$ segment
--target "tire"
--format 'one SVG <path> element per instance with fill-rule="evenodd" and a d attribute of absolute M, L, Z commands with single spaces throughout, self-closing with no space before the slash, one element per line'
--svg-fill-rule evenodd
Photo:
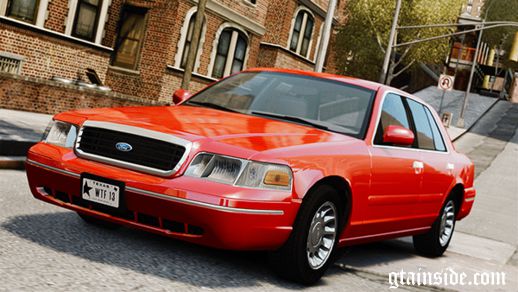
<path fill-rule="evenodd" d="M 94 217 L 89 215 L 84 214 L 77 212 L 78 216 L 85 222 L 91 225 L 107 229 L 116 229 L 120 228 L 120 225 L 110 222 L 100 219 Z"/>
<path fill-rule="evenodd" d="M 413 244 L 417 253 L 430 257 L 437 257 L 442 255 L 447 249 L 453 235 L 455 225 L 456 211 L 454 198 L 448 198 L 441 210 L 439 216 L 433 224 L 432 227 L 427 233 L 413 236 Z"/>
<path fill-rule="evenodd" d="M 338 237 L 342 228 L 344 219 L 343 213 L 343 209 L 340 204 L 341 200 L 336 190 L 328 185 L 321 185 L 309 193 L 302 203 L 289 238 L 282 248 L 274 252 L 270 253 L 270 263 L 274 271 L 283 278 L 306 285 L 310 285 L 318 281 L 333 262 L 337 247 Z M 322 258 L 316 256 L 319 251 Z M 321 218 L 321 214 L 326 215 Z M 334 220 L 329 218 L 334 216 Z M 334 228 L 334 232 L 330 231 Z"/>

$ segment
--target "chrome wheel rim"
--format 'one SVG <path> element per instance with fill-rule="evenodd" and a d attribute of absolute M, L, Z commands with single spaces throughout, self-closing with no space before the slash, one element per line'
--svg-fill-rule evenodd
<path fill-rule="evenodd" d="M 441 216 L 440 227 L 440 231 L 439 240 L 442 247 L 446 246 L 446 245 L 449 241 L 452 235 L 454 227 L 455 214 L 454 205 L 453 201 L 448 201 L 448 202 L 445 206 Z"/>
<path fill-rule="evenodd" d="M 332 251 L 336 237 L 337 215 L 336 208 L 333 203 L 328 201 L 321 205 L 315 213 L 313 217 L 308 231 L 307 244 L 307 258 L 310 267 L 315 270 L 321 268 L 327 261 Z"/>

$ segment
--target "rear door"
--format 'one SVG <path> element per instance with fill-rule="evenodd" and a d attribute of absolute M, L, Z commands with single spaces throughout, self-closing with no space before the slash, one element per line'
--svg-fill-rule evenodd
<path fill-rule="evenodd" d="M 396 145 L 384 144 L 382 140 L 384 130 L 390 125 L 396 125 L 412 129 L 411 119 L 409 117 L 409 110 L 403 98 L 397 94 L 389 93 L 384 98 L 371 151 L 372 157 L 371 188 L 365 203 L 364 226 L 369 235 L 405 230 L 420 227 L 415 219 L 417 206 L 421 190 L 422 174 L 423 165 L 421 160 L 421 152 L 409 146 L 405 147 Z"/>
<path fill-rule="evenodd" d="M 454 179 L 453 174 L 453 165 L 449 160 L 450 156 L 448 152 L 436 121 L 428 107 L 412 99 L 407 98 L 407 103 L 411 113 L 416 139 L 413 147 L 420 150 L 422 154 L 422 160 L 424 167 L 422 182 L 422 193 L 419 198 L 419 202 L 416 208 L 417 215 L 416 220 L 423 226 L 431 225 L 437 217 L 443 201 L 444 197 Z"/>

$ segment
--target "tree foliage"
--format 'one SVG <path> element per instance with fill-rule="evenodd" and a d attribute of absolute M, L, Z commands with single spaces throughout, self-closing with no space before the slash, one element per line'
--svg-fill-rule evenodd
<path fill-rule="evenodd" d="M 518 22 L 518 0 L 486 0 L 481 13 L 482 18 L 486 17 L 487 13 L 487 21 L 509 21 Z M 488 43 L 491 47 L 502 48 L 506 53 L 503 60 L 507 67 L 518 69 L 518 65 L 516 62 L 508 61 L 508 55 L 513 42 L 515 33 L 518 32 L 518 27 L 503 27 L 501 28 L 491 29 L 484 32 L 483 37 L 484 41 Z"/>
<path fill-rule="evenodd" d="M 337 38 L 337 61 L 344 74 L 377 81 L 380 73 L 389 37 L 390 29 L 396 5 L 396 0 L 349 0 L 346 8 L 347 22 L 339 31 Z M 454 23 L 459 15 L 463 0 L 403 0 L 399 20 L 399 26 L 448 23 Z M 418 62 L 429 63 L 438 63 L 443 61 L 447 55 L 449 48 L 449 38 L 398 48 L 396 52 L 397 58 L 393 59 L 390 66 L 392 70 L 389 73 L 389 81 L 396 77 Z M 436 28 L 432 29 L 408 30 L 399 30 L 397 37 L 398 43 L 444 34 L 452 31 L 452 28 Z"/>

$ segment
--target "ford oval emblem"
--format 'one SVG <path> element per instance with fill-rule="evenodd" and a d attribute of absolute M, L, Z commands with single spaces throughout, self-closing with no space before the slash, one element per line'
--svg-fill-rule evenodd
<path fill-rule="evenodd" d="M 117 142 L 115 146 L 117 150 L 124 152 L 128 152 L 132 150 L 134 148 L 131 145 L 125 142 Z"/>

